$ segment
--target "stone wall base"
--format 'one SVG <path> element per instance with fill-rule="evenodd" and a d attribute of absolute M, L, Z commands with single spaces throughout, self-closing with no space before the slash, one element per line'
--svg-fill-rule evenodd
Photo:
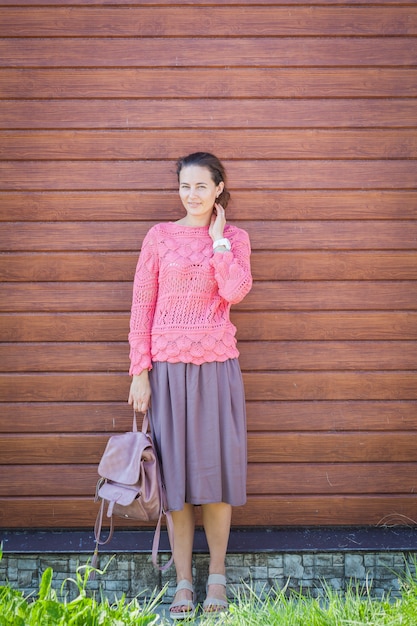
<path fill-rule="evenodd" d="M 389 594 L 392 599 L 399 595 L 400 581 L 408 572 L 415 574 L 417 552 L 349 552 L 290 553 L 281 552 L 229 554 L 227 560 L 228 595 L 232 598 L 236 592 L 246 590 L 248 584 L 261 595 L 272 588 L 288 588 L 307 591 L 316 597 L 323 594 L 323 581 L 334 590 L 344 590 L 352 583 L 370 588 L 371 595 L 376 598 Z M 148 554 L 117 553 L 114 557 L 107 553 L 100 556 L 99 567 L 107 569 L 104 575 L 98 575 L 96 581 L 87 583 L 92 591 L 102 592 L 110 601 L 125 594 L 128 600 L 138 596 L 148 598 L 167 584 L 168 588 L 163 599 L 163 604 L 171 602 L 175 585 L 175 571 L 173 567 L 163 574 L 155 570 Z M 87 554 L 21 554 L 5 553 L 0 563 L 0 585 L 8 581 L 13 588 L 36 596 L 41 575 L 48 566 L 54 569 L 53 586 L 58 592 L 66 579 L 75 577 L 78 566 L 86 564 L 89 558 Z M 193 564 L 195 584 L 199 602 L 203 600 L 208 567 L 208 554 L 195 554 Z M 69 599 L 76 596 L 77 592 L 74 584 L 67 582 L 63 585 Z M 166 562 L 168 555 L 162 554 L 160 562 Z"/>

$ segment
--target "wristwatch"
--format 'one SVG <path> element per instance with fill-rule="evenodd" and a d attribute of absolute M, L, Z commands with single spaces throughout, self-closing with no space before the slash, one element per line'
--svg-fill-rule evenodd
<path fill-rule="evenodd" d="M 231 249 L 231 244 L 229 239 L 225 238 L 220 238 L 222 239 L 215 240 L 213 243 L 213 250 L 214 250 L 218 247 L 225 247 L 229 252 Z"/>

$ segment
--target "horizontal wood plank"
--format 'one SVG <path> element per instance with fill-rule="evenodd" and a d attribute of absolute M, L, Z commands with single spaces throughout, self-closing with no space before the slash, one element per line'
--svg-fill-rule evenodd
<path fill-rule="evenodd" d="M 417 370 L 417 346 L 415 341 L 405 342 L 373 342 L 369 341 L 347 342 L 329 342 L 287 341 L 276 342 L 242 341 L 239 345 L 241 354 L 240 361 L 242 369 L 246 371 L 259 371 L 263 370 L 278 371 L 296 370 L 300 371 L 341 370 Z M 25 365 L 21 353 L 17 360 L 23 372 Z M 22 348 L 26 355 L 28 351 Z M 29 362 L 26 369 L 30 369 Z M 63 359 L 58 359 L 61 364 Z"/>
<path fill-rule="evenodd" d="M 327 252 L 323 251 L 305 252 L 253 252 L 251 259 L 252 276 L 256 280 L 417 280 L 417 252 L 383 251 L 375 252 Z M 129 277 L 133 277 L 138 257 L 138 252 L 128 253 L 73 252 L 75 253 L 13 253 L 0 255 L 0 276 L 4 282 L 73 281 L 99 281 L 105 276 L 107 281 L 122 281 Z"/>
<path fill-rule="evenodd" d="M 372 311 L 362 312 L 352 311 L 347 312 L 339 311 L 322 312 L 318 311 L 311 312 L 277 311 L 272 313 L 257 312 L 253 318 L 253 312 L 232 311 L 232 320 L 238 328 L 238 338 L 244 340 L 313 340 L 376 340 L 380 339 L 393 340 L 412 340 L 417 338 L 417 313 L 412 311 L 407 312 L 399 311 L 381 312 Z"/>
<path fill-rule="evenodd" d="M 278 281 L 255 283 L 251 291 L 241 303 L 235 306 L 236 310 L 245 311 L 300 311 L 312 309 L 323 310 L 391 310 L 395 308 L 406 310 L 416 310 L 417 291 L 414 281 L 309 281 Z M 123 283 L 56 283 L 52 282 L 40 283 L 5 283 L 0 288 L 0 311 L 5 312 L 71 312 L 117 312 L 130 310 L 132 289 L 131 281 Z"/>
<path fill-rule="evenodd" d="M 291 8 L 275 6 L 247 6 L 243 11 L 241 7 L 201 6 L 178 6 L 128 7 L 124 6 L 108 7 L 75 7 L 70 8 L 58 7 L 37 7 L 29 10 L 25 7 L 0 8 L 0 37 L 69 37 L 74 36 L 99 37 L 182 37 L 185 23 L 187 35 L 195 37 L 286 36 L 312 36 L 375 35 L 417 35 L 417 7 L 379 7 L 377 12 L 371 7 L 338 7 L 300 6 Z"/>
<path fill-rule="evenodd" d="M 301 226 L 297 220 L 276 221 L 241 221 L 235 224 L 246 230 L 249 234 L 253 251 L 264 250 L 278 251 L 293 250 L 335 250 L 339 251 L 368 250 L 415 250 L 415 243 L 417 235 L 417 222 L 405 220 L 381 220 L 365 222 L 359 220 L 341 221 L 343 220 L 304 221 Z M 46 223 L 24 222 L 10 222 L 2 224 L 3 242 L 3 252 L 46 252 L 67 251 L 80 252 L 132 251 L 138 256 L 143 239 L 149 229 L 155 222 L 145 221 L 141 222 L 56 222 Z M 343 263 L 344 256 L 340 256 L 339 268 Z M 129 281 L 132 275 L 130 271 L 125 277 Z M 379 278 L 376 274 L 371 278 Z"/>
<path fill-rule="evenodd" d="M 357 372 L 297 372 L 287 373 L 283 372 L 267 373 L 252 372 L 244 374 L 246 394 L 247 400 L 349 400 L 410 400 L 417 399 L 417 372 L 383 372 L 379 373 L 362 371 Z"/>
<path fill-rule="evenodd" d="M 255 280 L 382 280 L 415 280 L 417 276 L 417 252 L 383 251 L 379 248 L 377 251 L 363 252 L 326 251 L 314 252 L 255 252 L 251 258 L 252 273 Z"/>
<path fill-rule="evenodd" d="M 406 371 L 384 372 L 298 372 L 243 372 L 247 401 L 303 400 L 417 400 L 417 373 Z M 130 380 L 126 373 L 86 373 L 0 374 L 0 395 L 4 403 L 16 401 L 16 389 L 19 389 L 19 402 L 125 402 L 128 395 Z"/>
<path fill-rule="evenodd" d="M 417 218 L 417 190 L 368 190 L 362 191 L 334 190 L 237 190 L 232 191 L 232 199 L 227 208 L 228 218 L 239 225 L 240 220 L 265 220 L 271 218 L 281 221 L 330 220 L 404 220 Z M 182 214 L 177 190 L 129 192 L 124 190 L 116 191 L 68 191 L 64 192 L 50 191 L 41 192 L 29 191 L 0 191 L 0 221 L 52 222 L 129 221 L 150 220 L 154 221 L 177 220 Z M 146 206 L 146 216 L 142 215 L 138 209 L 142 206 Z M 264 213 L 268 207 L 268 216 Z"/>
<path fill-rule="evenodd" d="M 413 311 L 365 312 L 358 311 L 300 312 L 250 312 L 232 311 L 232 322 L 238 327 L 238 340 L 295 340 L 299 341 L 308 340 L 417 340 L 417 313 Z M 129 312 L 63 313 L 46 312 L 32 313 L 0 313 L 0 341 L 126 341 L 129 328 Z"/>
<path fill-rule="evenodd" d="M 276 496 L 251 496 L 245 506 L 235 508 L 233 512 L 232 523 L 238 526 L 259 526 L 259 511 L 262 511 L 262 518 L 264 526 L 328 526 L 331 519 L 332 525 L 353 526 L 393 524 L 414 524 L 416 520 L 415 507 L 415 495 L 382 496 L 371 496 L 367 494 L 360 496 Z M 1 498 L 0 503 L 0 526 L 10 528 L 72 528 L 93 528 L 98 510 L 98 504 L 94 502 L 92 497 L 42 498 Z M 133 525 L 118 518 L 117 528 L 133 528 L 146 527 L 145 523 Z"/>
<path fill-rule="evenodd" d="M 413 160 L 352 160 L 319 161 L 311 160 L 263 160 L 255 167 L 252 161 L 226 161 L 225 166 L 233 183 L 233 188 L 278 189 L 316 189 L 320 188 L 337 189 L 384 189 L 388 187 L 394 189 L 415 189 L 415 164 Z M 174 173 L 174 163 L 163 161 L 66 161 L 60 162 L 50 161 L 0 162 L 0 178 L 3 190 L 73 190 L 94 189 L 101 190 L 134 189 L 138 190 L 167 189 L 177 189 L 177 184 Z"/>
<path fill-rule="evenodd" d="M 367 5 L 373 5 L 394 6 L 399 5 L 412 6 L 412 0 L 367 0 Z M 72 0 L 71 6 L 115 5 L 114 0 Z M 245 6 L 267 5 L 288 6 L 288 0 L 245 0 Z M 141 0 L 141 5 L 152 6 L 170 6 L 173 0 Z M 346 0 L 309 0 L 309 5 L 332 5 L 345 4 Z M 179 6 L 188 5 L 207 5 L 207 0 L 176 0 L 175 4 Z M 46 6 L 57 7 L 68 4 L 68 0 L 44 0 L 42 5 Z M 19 6 L 24 6 L 39 5 L 39 0 L 19 0 Z M 1 6 L 16 6 L 16 0 L 1 0 Z M 307 0 L 291 0 L 291 5 L 305 5 Z M 243 0 L 228 0 L 227 5 L 241 5 Z M 133 5 L 137 6 L 137 0 L 123 0 L 123 5 Z M 363 0 L 350 0 L 348 5 L 363 5 Z M 222 6 L 222 0 L 215 0 L 211 2 L 212 6 Z"/>
<path fill-rule="evenodd" d="M 175 37 L 175 53 L 173 53 L 173 41 L 170 37 L 128 38 L 95 38 L 67 37 L 63 47 L 61 39 L 25 37 L 23 46 L 20 38 L 0 39 L 0 57 L 4 67 L 159 67 L 224 67 L 226 58 L 228 66 L 265 67 L 323 66 L 332 67 L 367 66 L 411 66 L 417 63 L 417 51 L 406 37 L 351 37 L 323 38 L 311 37 L 254 37 L 213 37 L 192 39 L 185 37 Z"/>
<path fill-rule="evenodd" d="M 250 401 L 246 403 L 247 409 L 248 431 L 253 432 L 296 432 L 308 430 L 312 432 L 330 431 L 334 432 L 353 431 L 417 431 L 417 401 L 328 401 L 318 400 L 312 401 L 294 400 L 292 401 Z M 36 402 L 31 403 L 19 402 L 3 402 L 0 417 L 0 433 L 6 433 L 88 433 L 105 432 L 111 434 L 130 430 L 132 426 L 132 410 L 125 399 L 117 402 Z"/>
<path fill-rule="evenodd" d="M 409 432 L 375 432 L 371 433 L 252 433 L 248 434 L 248 463 L 298 463 L 395 462 L 415 462 L 417 451 L 417 436 Z M 87 464 L 98 464 L 108 441 L 108 436 L 103 434 L 83 434 L 81 435 L 64 434 L 54 435 L 3 435 L 0 441 L 0 457 L 2 465 L 36 464 L 40 463 L 45 465 L 82 463 Z"/>
<path fill-rule="evenodd" d="M 196 151 L 203 145 L 208 152 L 221 152 L 225 159 L 240 158 L 243 152 L 248 159 L 347 159 L 401 159 L 417 157 L 417 130 L 406 129 L 316 130 L 229 129 L 215 130 L 137 130 L 128 129 L 108 131 L 17 131 L 0 133 L 0 160 L 98 160 L 164 159 L 169 158 L 175 159 L 179 154 Z"/>
<path fill-rule="evenodd" d="M 417 468 L 415 463 L 333 463 L 329 464 L 281 463 L 268 464 L 258 463 L 253 463 L 248 465 L 248 494 L 259 495 L 272 495 L 321 494 L 360 494 L 391 493 L 396 494 L 405 493 L 415 493 L 417 486 Z M 54 495 L 58 495 L 60 491 L 55 490 Z M 22 495 L 31 495 L 23 492 Z M 5 493 L 2 495 L 14 495 Z"/>
<path fill-rule="evenodd" d="M 241 303 L 234 306 L 238 311 L 305 311 L 313 309 L 322 310 L 390 310 L 394 309 L 415 310 L 417 305 L 417 293 L 415 281 L 277 281 L 255 283 L 251 291 Z M 52 282 L 38 283 L 4 283 L 0 288 L 0 312 L 98 312 L 125 312 L 130 310 L 132 291 L 131 281 L 122 283 L 103 282 L 97 283 L 56 283 Z"/>
<path fill-rule="evenodd" d="M 417 370 L 417 346 L 415 341 L 382 342 L 362 341 L 347 342 L 321 341 L 241 341 L 239 345 L 241 368 L 247 371 L 284 371 L 297 370 L 301 371 L 340 370 Z M 129 371 L 128 345 L 125 341 L 108 343 L 102 342 L 84 342 L 81 347 L 79 342 L 20 343 L 0 344 L 0 372 L 92 372 Z"/>
<path fill-rule="evenodd" d="M 331 462 L 380 462 L 384 461 L 397 462 L 414 461 L 417 453 L 417 437 L 409 433 L 345 433 L 341 434 L 294 433 L 274 435 L 270 433 L 252 433 L 248 438 L 248 463 L 272 463 L 293 462 L 308 463 Z"/>
<path fill-rule="evenodd" d="M 324 463 L 308 465 L 304 463 L 281 463 L 273 464 L 253 463 L 248 465 L 248 495 L 262 495 L 335 494 L 381 494 L 385 493 L 402 494 L 413 493 L 417 488 L 417 463 Z M 2 467 L 0 478 L 0 497 L 13 497 L 18 493 L 20 497 L 36 495 L 45 497 L 68 496 L 87 496 L 93 494 L 98 477 L 97 465 L 59 465 L 49 466 L 46 473 L 44 465 L 11 465 Z"/>
<path fill-rule="evenodd" d="M 308 282 L 294 281 L 270 282 L 256 283 L 246 297 L 236 308 L 248 311 L 265 310 L 290 310 L 294 311 L 312 309 L 321 310 L 361 310 L 372 309 L 376 310 L 409 309 L 416 309 L 417 293 L 415 281 L 382 281 L 378 282 L 362 281 L 329 281 L 325 282 L 315 281 Z"/>
<path fill-rule="evenodd" d="M 265 431 L 271 432 L 326 431 L 338 432 L 343 431 L 387 431 L 406 430 L 415 431 L 417 422 L 417 402 L 413 401 L 305 401 L 295 400 L 293 401 L 247 401 L 247 408 L 248 430 L 255 433 Z"/>
<path fill-rule="evenodd" d="M 0 68 L 0 88 L 3 98 L 55 98 L 58 102 L 0 102 L 1 121 L 6 116 L 9 128 L 126 127 L 126 121 L 130 125 L 142 127 L 167 126 L 171 119 L 180 119 L 182 126 L 219 124 L 220 119 L 228 126 L 241 126 L 244 111 L 262 127 L 288 125 L 305 126 L 311 118 L 312 126 L 335 125 L 337 119 L 340 126 L 349 126 L 349 113 L 356 125 L 384 126 L 392 119 L 391 126 L 404 125 L 405 119 L 416 118 L 412 103 L 397 99 L 417 96 L 416 69 L 412 67 L 294 68 L 207 68 L 203 69 L 183 68 L 120 68 L 116 69 L 74 68 Z M 385 98 L 395 98 L 394 102 L 374 102 L 370 109 L 368 101 L 352 101 L 347 109 L 346 102 L 339 102 L 333 98 Z M 238 108 L 227 100 L 253 97 L 256 101 L 244 101 Z M 179 101 L 177 88 L 179 81 L 184 100 Z M 143 106 L 139 106 L 132 98 L 144 99 Z M 59 102 L 69 98 L 81 98 L 81 101 Z M 318 102 L 307 102 L 302 98 L 317 98 Z M 265 116 L 266 110 L 274 111 L 274 116 Z M 194 108 L 194 99 L 208 99 L 197 103 Z M 187 114 L 192 110 L 191 120 L 187 122 Z M 105 102 L 89 99 L 106 98 Z M 398 122 L 394 121 L 396 107 Z M 29 109 L 31 117 L 24 115 Z M 233 110 L 237 121 L 233 123 Z M 150 95 L 156 99 L 149 102 Z M 155 98 L 168 99 L 161 102 Z M 295 98 L 291 103 L 286 98 Z"/>

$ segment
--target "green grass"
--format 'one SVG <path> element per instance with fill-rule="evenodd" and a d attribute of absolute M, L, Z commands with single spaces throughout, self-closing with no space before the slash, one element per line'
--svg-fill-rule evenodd
<path fill-rule="evenodd" d="M 374 599 L 368 586 L 350 585 L 345 592 L 337 592 L 324 583 L 318 597 L 286 589 L 257 594 L 249 584 L 235 596 L 228 613 L 215 616 L 200 615 L 194 620 L 190 620 L 186 623 L 204 626 L 311 626 L 417 626 L 417 585 L 416 562 L 412 574 L 410 568 L 400 583 L 400 596 L 394 599 L 387 598 Z M 93 569 L 87 565 L 78 567 L 75 578 L 66 579 L 58 592 L 53 587 L 53 571 L 49 566 L 43 573 L 37 595 L 32 597 L 25 597 L 23 593 L 7 585 L 0 587 L 0 626 L 146 626 L 171 624 L 171 620 L 158 616 L 158 607 L 161 603 L 166 589 L 146 601 L 141 602 L 140 597 L 128 602 L 124 595 L 112 603 L 105 597 L 96 598 L 89 590 L 89 574 Z M 76 597 L 70 600 L 63 590 L 69 584 L 74 585 Z M 100 575 L 104 575 L 106 571 L 94 570 Z"/>
<path fill-rule="evenodd" d="M 89 575 L 93 569 L 87 565 L 78 567 L 75 579 L 67 578 L 62 585 L 59 593 L 52 587 L 53 571 L 50 567 L 46 568 L 41 579 L 38 592 L 36 597 L 25 597 L 21 591 L 12 589 L 10 585 L 0 586 L 0 626 L 151 626 L 160 622 L 155 609 L 162 600 L 163 591 L 141 605 L 137 597 L 128 603 L 124 595 L 111 604 L 107 598 L 101 597 L 99 601 L 88 591 Z M 78 592 L 74 600 L 68 600 L 64 590 L 68 583 L 74 584 Z M 98 574 L 105 575 L 105 570 L 93 570 Z"/>
<path fill-rule="evenodd" d="M 376 626 L 417 626 L 417 580 L 408 580 L 401 583 L 401 597 L 391 602 L 388 597 L 379 600 L 372 597 L 368 588 L 351 585 L 343 593 L 333 590 L 323 583 L 322 592 L 319 598 L 311 597 L 311 595 L 283 590 L 270 591 L 265 597 L 260 597 L 251 590 L 246 594 L 237 598 L 236 602 L 231 605 L 229 613 L 217 621 L 218 626 L 357 626 L 361 625 Z M 210 624 L 209 620 L 205 618 L 200 621 L 201 626 Z"/>

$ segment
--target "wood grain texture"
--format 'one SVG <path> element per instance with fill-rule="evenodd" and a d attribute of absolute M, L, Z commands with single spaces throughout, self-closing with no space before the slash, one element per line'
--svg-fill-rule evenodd
<path fill-rule="evenodd" d="M 272 312 L 243 312 L 233 311 L 232 320 L 238 328 L 238 340 L 270 340 L 352 340 L 417 340 L 417 313 L 413 311 L 366 312 L 362 311 L 332 311 L 300 312 L 296 311 Z M 0 313 L 0 341 L 33 341 L 126 341 L 129 327 L 129 315 L 128 311 L 119 313 L 102 311 L 98 313 L 91 312 L 67 313 L 52 312 L 26 313 Z"/>
<path fill-rule="evenodd" d="M 29 10 L 25 7 L 0 8 L 0 37 L 70 37 L 74 36 L 99 37 L 178 37 L 184 36 L 184 23 L 187 24 L 187 35 L 195 37 L 278 36 L 309 36 L 378 35 L 382 32 L 385 36 L 394 35 L 417 35 L 417 7 L 380 7 L 377 12 L 370 7 L 292 7 L 266 6 L 241 7 L 201 6 L 172 7 L 168 6 L 138 7 L 92 7 L 60 7 L 37 7 Z"/>
<path fill-rule="evenodd" d="M 248 401 L 305 400 L 417 400 L 417 373 L 413 371 L 377 372 L 373 371 L 341 372 L 270 372 L 250 372 L 244 373 L 246 396 Z M 33 373 L 17 374 L 9 373 L 0 375 L 0 394 L 4 402 L 16 401 L 16 388 L 19 388 L 19 402 L 98 402 L 102 401 L 115 402 L 125 402 L 128 396 L 130 380 L 126 374 L 100 372 L 98 373 Z"/>
<path fill-rule="evenodd" d="M 316 464 L 296 463 L 253 463 L 248 465 L 248 495 L 307 495 L 312 493 L 321 494 L 410 494 L 417 488 L 416 463 L 388 463 L 320 463 Z M 39 497 L 80 496 L 93 491 L 98 478 L 97 465 L 61 465 L 49 466 L 47 473 L 43 464 L 35 465 L 15 465 L 3 466 L 0 476 L 0 497 L 14 497 L 17 490 L 20 497 L 31 496 L 35 494 Z"/>
<path fill-rule="evenodd" d="M 346 103 L 332 100 L 340 98 L 399 98 L 415 97 L 417 93 L 416 77 L 417 71 L 414 67 L 376 67 L 304 68 L 292 67 L 249 68 L 220 67 L 200 68 L 117 68 L 14 68 L 5 67 L 0 70 L 0 94 L 5 98 L 55 98 L 58 102 L 2 103 L 1 109 L 10 121 L 24 128 L 32 127 L 24 112 L 29 107 L 34 116 L 34 127 L 100 127 L 116 126 L 125 127 L 129 124 L 143 125 L 140 120 L 143 112 L 145 126 L 166 127 L 172 117 L 186 127 L 210 124 L 211 111 L 217 112 L 215 120 L 219 124 L 236 125 L 231 119 L 240 113 L 229 100 L 238 98 L 269 99 L 264 103 L 260 103 L 258 122 L 262 127 L 276 126 L 282 118 L 285 125 L 298 114 L 301 124 L 307 113 L 305 102 L 296 102 L 300 98 L 319 98 L 319 103 L 310 103 L 312 122 L 315 126 L 323 110 L 325 120 L 343 119 L 345 126 L 349 126 L 348 115 L 351 109 L 355 117 L 369 120 L 370 125 L 384 126 L 384 117 L 393 118 L 393 103 L 374 102 L 371 109 L 364 103 L 352 101 L 346 109 Z M 413 116 L 413 103 L 399 103 L 400 124 L 404 116 Z M 258 102 L 243 102 L 251 120 L 256 113 Z M 149 109 L 146 105 L 151 93 L 153 98 L 168 98 L 167 102 L 154 101 Z M 193 101 L 198 98 L 206 99 L 205 112 Z M 275 114 L 271 119 L 262 117 L 266 109 L 274 110 Z M 181 95 L 191 101 L 179 101 L 177 85 L 181 82 Z M 380 123 L 374 112 L 382 110 L 383 117 Z M 63 123 L 61 110 L 67 111 L 68 120 Z M 145 99 L 144 107 L 130 98 Z M 181 113 L 186 112 L 193 109 L 191 119 Z M 79 97 L 85 101 L 63 101 Z M 42 111 L 49 111 L 49 115 L 43 118 Z M 281 101 L 288 98 L 295 99 L 291 102 Z M 153 112 L 157 117 L 152 125 Z M 97 98 L 105 98 L 107 102 L 102 102 Z M 222 106 L 226 115 L 221 114 Z"/>
<path fill-rule="evenodd" d="M 241 368 L 246 371 L 277 371 L 300 370 L 309 371 L 332 370 L 412 370 L 416 368 L 415 341 L 396 341 L 383 342 L 361 341 L 336 342 L 332 341 L 262 341 L 241 341 L 239 345 Z M 127 371 L 129 367 L 128 352 L 126 342 L 85 342 L 81 351 L 79 342 L 54 342 L 50 341 L 47 345 L 42 342 L 6 344 L 0 346 L 0 372 L 7 372 L 72 372 Z"/>
<path fill-rule="evenodd" d="M 277 280 L 417 280 L 417 253 L 413 251 L 335 251 L 327 252 L 322 250 L 303 252 L 294 251 L 284 252 L 279 251 L 253 252 L 251 259 L 252 276 L 256 281 Z M 4 282 L 47 281 L 100 281 L 104 276 L 111 281 L 122 281 L 133 276 L 138 258 L 138 252 L 97 252 L 41 253 L 11 253 L 0 256 L 0 276 Z"/>
<path fill-rule="evenodd" d="M 265 160 L 257 163 L 242 161 L 224 161 L 235 186 L 240 188 L 307 189 L 325 188 L 330 189 L 386 189 L 388 180 L 392 189 L 415 189 L 415 162 L 411 160 L 339 160 L 331 161 L 311 160 Z M 86 189 L 115 190 L 128 188 L 134 190 L 172 189 L 176 187 L 173 162 L 157 161 L 59 161 L 0 161 L 0 178 L 3 190 L 82 190 Z"/>
<path fill-rule="evenodd" d="M 368 0 L 367 4 L 371 6 L 375 4 L 385 6 L 413 6 L 412 0 Z M 114 0 L 72 0 L 71 6 L 79 6 L 115 5 Z M 288 6 L 288 0 L 245 0 L 245 6 L 268 5 L 283 5 Z M 152 6 L 170 6 L 173 0 L 141 0 L 141 5 Z M 309 5 L 332 5 L 345 4 L 345 0 L 309 0 Z M 194 5 L 192 6 L 207 5 L 207 0 L 176 0 L 175 4 L 179 6 Z M 57 7 L 68 4 L 68 0 L 44 0 L 43 6 Z M 39 5 L 39 0 L 19 0 L 19 6 L 24 6 Z M 16 0 L 1 0 L 0 6 L 15 6 Z M 123 5 L 129 6 L 138 4 L 137 0 L 123 0 Z M 242 5 L 242 0 L 228 0 L 228 5 Z M 349 5 L 364 5 L 363 0 L 350 0 Z M 291 5 L 306 4 L 305 0 L 291 0 Z M 217 2 L 212 2 L 212 5 L 221 5 L 221 1 L 217 0 Z"/>
<path fill-rule="evenodd" d="M 245 506 L 235 508 L 233 512 L 232 523 L 238 526 L 248 526 L 259 525 L 259 511 L 262 511 L 263 526 L 314 526 L 333 525 L 352 526 L 394 524 L 405 525 L 414 524 L 416 520 L 415 509 L 415 495 L 372 495 L 366 494 L 357 496 L 274 496 L 251 496 Z M 76 528 L 83 527 L 92 528 L 98 511 L 98 506 L 90 495 L 82 498 L 76 497 L 39 498 L 34 497 L 20 498 L 1 498 L 0 503 L 0 525 L 10 528 L 22 528 L 22 520 L 29 528 Z M 146 524 L 132 524 L 119 519 L 117 527 L 130 528 L 146 528 Z"/>
<path fill-rule="evenodd" d="M 30 160 L 35 159 L 44 160 L 118 160 L 175 158 L 188 150 L 195 151 L 203 144 L 209 152 L 221 151 L 225 159 L 240 158 L 243 151 L 248 159 L 273 159 L 279 154 L 281 159 L 382 159 L 417 158 L 417 131 L 410 129 L 313 130 L 244 130 L 240 129 L 228 130 L 153 130 L 137 131 L 128 129 L 123 131 L 57 131 L 5 132 L 0 135 L 0 159 Z"/>
<path fill-rule="evenodd" d="M 369 309 L 387 311 L 395 308 L 412 311 L 416 309 L 417 292 L 413 281 L 279 281 L 273 282 L 261 282 L 254 285 L 250 293 L 235 309 L 241 311 L 304 311 L 313 309 L 322 310 L 348 310 L 357 311 Z M 29 307 L 32 312 L 98 312 L 130 311 L 132 287 L 129 280 L 123 283 L 103 282 L 97 283 L 82 282 L 78 283 L 43 282 L 39 283 L 4 283 L 0 288 L 0 312 L 26 312 Z"/>
<path fill-rule="evenodd" d="M 321 433 L 250 433 L 248 437 L 248 463 L 288 463 L 389 462 L 415 462 L 417 447 L 415 439 L 407 432 L 393 432 L 389 433 L 339 433 L 335 434 Z M 97 466 L 106 446 L 109 437 L 104 434 L 84 434 L 80 437 L 75 434 L 41 435 L 3 435 L 0 442 L 0 456 L 2 465 L 36 464 L 40 463 L 46 465 L 83 463 Z"/>
<path fill-rule="evenodd" d="M 127 340 L 133 274 L 144 235 L 155 222 L 182 217 L 174 165 L 179 155 L 202 149 L 215 152 L 226 164 L 232 195 L 226 219 L 247 230 L 251 238 L 254 288 L 233 310 L 247 399 L 248 449 L 248 504 L 233 511 L 233 523 L 240 526 L 416 524 L 417 396 L 417 193 L 415 164 L 417 156 L 417 7 L 411 0 L 273 0 L 213 0 L 141 0 L 74 0 L 70 6 L 63 0 L 0 0 L 0 216 L 2 235 L 0 258 L 0 526 L 11 528 L 92 528 L 99 506 L 93 501 L 98 461 L 110 434 L 131 429 L 132 409 L 127 403 L 129 385 Z"/>
<path fill-rule="evenodd" d="M 387 372 L 376 372 L 359 371 L 355 372 L 280 372 L 266 373 L 253 372 L 244 374 L 246 392 L 248 400 L 318 400 L 322 399 L 335 400 L 413 400 L 417 398 L 417 373 L 405 371 Z"/>
<path fill-rule="evenodd" d="M 290 401 L 247 401 L 248 431 L 253 432 L 320 432 L 407 431 L 411 432 L 417 430 L 417 402 L 396 400 L 357 401 L 323 400 L 307 401 L 298 399 Z M 127 431 L 132 427 L 132 410 L 125 400 L 114 402 L 74 402 L 70 403 L 50 402 L 4 402 L 0 416 L 0 433 L 32 433 L 35 427 L 36 433 L 90 433 L 105 432 L 109 434 Z"/>
<path fill-rule="evenodd" d="M 272 227 L 274 221 L 337 220 L 372 220 L 372 228 L 379 227 L 374 223 L 383 220 L 415 220 L 417 216 L 417 190 L 360 190 L 356 191 L 342 190 L 241 190 L 233 187 L 231 204 L 227 208 L 228 218 L 239 224 L 241 220 L 270 221 Z M 143 221 L 174 220 L 183 215 L 177 190 L 158 191 L 74 191 L 70 190 L 63 192 L 46 190 L 42 192 L 30 191 L 0 191 L 0 221 L 40 222 L 97 222 L 97 229 L 102 221 Z M 146 215 L 142 213 L 141 207 L 146 207 Z"/>
<path fill-rule="evenodd" d="M 417 225 L 415 220 L 396 220 L 371 222 L 367 223 L 359 220 L 305 220 L 301 227 L 297 220 L 279 220 L 277 215 L 277 220 L 243 220 L 236 223 L 250 234 L 252 251 L 317 250 L 335 250 L 339 251 L 360 250 L 415 250 L 415 242 L 417 234 Z M 132 251 L 138 256 L 143 239 L 147 231 L 156 222 L 85 222 L 55 222 L 47 223 L 11 222 L 3 224 L 2 229 L 4 235 L 3 252 L 45 252 L 54 251 L 83 252 Z M 379 277 L 373 272 L 373 278 Z M 131 274 L 125 278 L 130 280 Z"/>
<path fill-rule="evenodd" d="M 0 55 L 3 67 L 116 67 L 224 67 L 226 58 L 228 66 L 263 67 L 304 67 L 313 66 L 335 67 L 366 66 L 370 67 L 393 66 L 414 66 L 417 60 L 417 47 L 405 37 L 369 37 L 353 36 L 332 38 L 303 37 L 302 46 L 298 37 L 242 37 L 232 38 L 224 37 L 194 38 L 190 37 L 164 38 L 97 38 L 66 37 L 64 47 L 59 39 L 51 38 L 38 39 L 33 37 L 2 39 L 0 43 Z"/>

